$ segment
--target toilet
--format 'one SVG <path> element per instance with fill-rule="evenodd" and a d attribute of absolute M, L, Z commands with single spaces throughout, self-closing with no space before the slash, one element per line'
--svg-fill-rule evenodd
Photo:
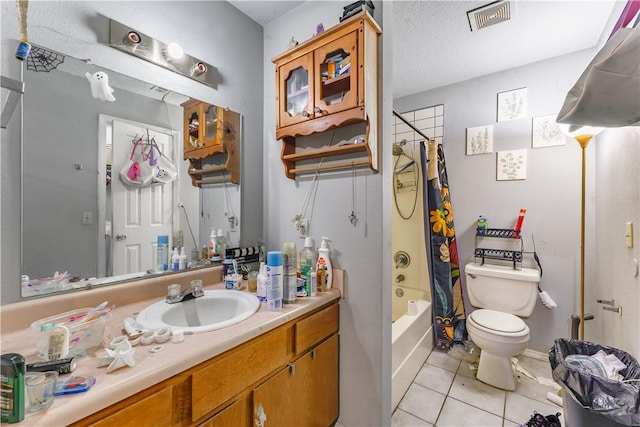
<path fill-rule="evenodd" d="M 529 337 L 529 328 L 521 318 L 527 318 L 532 314 L 538 297 L 538 285 L 540 278 L 538 270 L 527 268 L 518 269 L 508 266 L 469 263 L 465 266 L 466 286 L 470 303 L 476 309 L 467 316 L 466 324 L 469 337 L 481 350 L 477 379 L 498 388 L 511 391 L 516 390 L 516 381 L 510 358 L 521 353 L 527 348 Z"/>

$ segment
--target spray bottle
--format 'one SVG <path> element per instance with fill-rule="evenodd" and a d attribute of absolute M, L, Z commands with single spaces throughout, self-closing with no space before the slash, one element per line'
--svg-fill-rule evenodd
<path fill-rule="evenodd" d="M 330 250 L 328 245 L 329 239 L 323 236 L 320 248 L 318 250 L 318 259 L 316 269 L 318 270 L 322 269 L 326 270 L 324 283 L 317 283 L 319 289 L 322 285 L 322 290 L 332 288 L 332 281 L 333 277 L 332 270 L 332 266 L 330 258 Z"/>

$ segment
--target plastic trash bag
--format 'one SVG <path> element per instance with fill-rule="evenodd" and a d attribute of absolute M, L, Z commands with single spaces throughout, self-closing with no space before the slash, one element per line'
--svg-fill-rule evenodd
<path fill-rule="evenodd" d="M 629 426 L 640 425 L 640 363 L 628 353 L 618 349 L 575 339 L 558 338 L 549 352 L 549 358 L 552 370 L 553 379 L 562 386 L 566 394 L 565 399 L 573 399 L 587 410 L 595 412 L 619 424 Z M 596 354 L 600 349 L 609 354 L 613 354 L 627 366 L 619 372 L 623 377 L 622 381 L 611 380 L 598 375 L 583 367 L 568 365 L 565 360 L 569 355 L 585 355 L 590 356 Z"/>

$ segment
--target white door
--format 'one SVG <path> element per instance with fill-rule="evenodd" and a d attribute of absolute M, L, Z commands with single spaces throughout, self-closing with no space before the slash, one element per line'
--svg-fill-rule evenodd
<path fill-rule="evenodd" d="M 148 132 L 149 139 L 153 137 L 160 148 L 169 159 L 173 159 L 172 135 L 152 129 L 146 125 L 114 120 L 112 136 L 112 179 L 111 183 L 112 211 L 112 275 L 118 275 L 156 270 L 157 235 L 172 236 L 173 204 L 173 183 L 142 188 L 134 188 L 123 185 L 119 178 L 119 171 L 127 165 L 135 137 L 143 135 L 146 142 Z"/>
<path fill-rule="evenodd" d="M 598 343 L 611 346 L 625 351 L 640 360 L 640 276 L 638 265 L 640 254 L 640 128 L 612 128 L 597 136 L 596 146 L 597 164 L 596 256 L 597 276 L 590 308 L 595 316 L 594 320 L 586 321 L 585 328 L 591 327 L 590 322 L 595 322 L 593 340 Z M 626 233 L 627 223 L 631 223 L 633 228 L 631 242 L 627 242 Z"/>

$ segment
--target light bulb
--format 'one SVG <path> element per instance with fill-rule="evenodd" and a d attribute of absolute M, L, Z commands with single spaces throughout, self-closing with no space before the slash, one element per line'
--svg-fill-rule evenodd
<path fill-rule="evenodd" d="M 179 44 L 175 43 L 171 43 L 167 46 L 166 51 L 166 56 L 168 56 L 168 61 L 170 57 L 170 59 L 177 60 L 181 58 L 184 54 L 183 50 Z"/>

